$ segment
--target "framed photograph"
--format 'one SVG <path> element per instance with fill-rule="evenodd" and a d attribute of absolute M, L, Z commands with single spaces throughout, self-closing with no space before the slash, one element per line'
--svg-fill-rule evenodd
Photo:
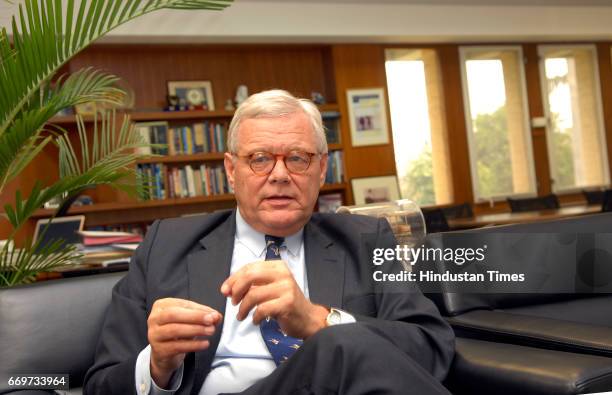
<path fill-rule="evenodd" d="M 210 81 L 168 81 L 168 93 L 169 97 L 175 97 L 179 105 L 190 106 L 206 109 L 211 111 L 215 109 L 213 96 L 212 85 Z"/>
<path fill-rule="evenodd" d="M 339 193 L 331 193 L 329 194 L 323 194 L 319 196 L 318 201 L 318 211 L 322 213 L 335 213 L 338 208 L 342 205 L 342 195 Z"/>
<path fill-rule="evenodd" d="M 357 205 L 380 202 L 386 202 L 400 199 L 400 196 L 397 177 L 395 176 L 380 176 L 378 177 L 374 177 L 356 178 L 351 180 L 352 187 L 355 203 Z"/>
<path fill-rule="evenodd" d="M 98 109 L 98 104 L 95 102 L 87 102 L 85 103 L 81 103 L 74 106 L 74 113 L 78 115 L 85 116 L 91 116 L 95 115 Z"/>
<path fill-rule="evenodd" d="M 384 88 L 373 88 L 371 89 L 357 89 L 347 90 L 347 95 L 352 146 L 364 146 L 384 144 L 389 143 L 386 108 L 385 93 Z"/>

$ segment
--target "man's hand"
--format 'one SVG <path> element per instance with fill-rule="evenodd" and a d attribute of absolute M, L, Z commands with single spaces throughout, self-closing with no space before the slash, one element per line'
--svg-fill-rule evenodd
<path fill-rule="evenodd" d="M 148 319 L 148 340 L 151 347 L 151 360 L 150 365 L 151 377 L 160 388 L 166 388 L 173 372 L 180 367 L 187 353 L 206 349 L 209 345 L 207 338 L 214 334 L 216 325 L 221 321 L 222 315 L 212 308 L 188 300 L 172 298 L 166 298 L 155 301 Z"/>
<path fill-rule="evenodd" d="M 306 298 L 300 289 L 285 262 L 281 260 L 274 261 L 260 261 L 246 265 L 226 279 L 221 288 L 221 293 L 231 298 L 234 305 L 240 303 L 237 319 L 242 320 L 246 318 L 250 311 L 254 308 L 253 322 L 257 325 L 267 317 L 275 318 L 284 332 L 293 337 L 305 339 L 314 334 L 319 330 L 326 326 L 326 318 L 329 312 L 327 308 L 313 304 Z"/>

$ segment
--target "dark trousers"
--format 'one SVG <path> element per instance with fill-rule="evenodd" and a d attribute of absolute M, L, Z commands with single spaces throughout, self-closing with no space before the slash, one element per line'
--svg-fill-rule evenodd
<path fill-rule="evenodd" d="M 261 395 L 265 394 L 284 395 L 311 395 L 334 394 L 351 395 L 374 394 L 412 394 L 419 395 L 440 394 L 449 395 L 448 391 L 432 376 L 415 361 L 390 342 L 358 324 L 344 324 L 325 328 L 307 340 L 297 352 L 286 362 L 280 365 L 273 373 L 242 392 L 241 395 Z"/>

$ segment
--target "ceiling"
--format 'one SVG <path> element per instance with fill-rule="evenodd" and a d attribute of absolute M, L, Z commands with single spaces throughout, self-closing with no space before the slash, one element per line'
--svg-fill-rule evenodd
<path fill-rule="evenodd" d="M 612 6 L 612 0 L 235 0 L 235 2 L 285 2 L 290 1 L 298 3 L 335 3 L 374 4 L 402 4 L 409 5 L 413 4 L 417 5 L 468 5 L 491 6 L 530 6 L 590 6 Z"/>

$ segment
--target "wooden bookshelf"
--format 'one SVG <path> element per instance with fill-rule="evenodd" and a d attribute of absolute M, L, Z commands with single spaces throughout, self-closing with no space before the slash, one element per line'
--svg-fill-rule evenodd
<path fill-rule="evenodd" d="M 69 215 L 74 215 L 116 211 L 131 210 L 143 208 L 153 208 L 158 207 L 187 205 L 201 203 L 222 202 L 235 201 L 234 194 L 219 194 L 217 195 L 201 196 L 182 198 L 171 198 L 159 200 L 153 200 L 126 202 L 117 202 L 99 203 L 91 205 L 72 207 L 69 211 Z M 347 183 L 336 183 L 334 184 L 324 184 L 321 189 L 321 192 L 329 192 L 346 190 Z M 52 216 L 55 210 L 51 209 L 39 209 L 34 213 L 33 218 L 46 218 Z"/>
<path fill-rule="evenodd" d="M 171 198 L 159 200 L 153 200 L 126 202 L 119 202 L 99 203 L 91 205 L 72 207 L 69 211 L 69 215 L 74 215 L 116 211 L 131 210 L 143 208 L 151 208 L 169 206 L 175 206 L 202 203 L 234 201 L 234 194 L 219 194 L 217 195 L 201 196 L 182 198 Z M 33 216 L 35 218 L 46 218 L 53 214 L 54 210 L 50 209 L 38 209 Z"/>
<path fill-rule="evenodd" d="M 135 122 L 158 121 L 190 120 L 224 118 L 231 118 L 235 111 L 219 110 L 213 111 L 197 110 L 175 111 L 167 111 L 157 110 L 151 111 L 130 110 L 117 113 L 129 115 L 131 120 Z M 54 116 L 49 122 L 58 125 L 68 125 L 76 123 L 76 115 Z M 334 103 L 319 105 L 320 112 L 326 112 L 339 111 L 339 106 Z M 81 117 L 85 123 L 92 123 L 96 118 L 92 115 L 85 115 Z"/>
<path fill-rule="evenodd" d="M 236 206 L 234 194 L 220 194 L 218 195 L 202 196 L 157 200 L 99 203 L 87 206 L 73 207 L 69 210 L 68 215 L 86 215 L 86 227 L 104 225 L 111 225 L 148 222 L 152 222 L 156 219 L 174 217 L 189 214 L 202 213 Z M 33 219 L 50 217 L 55 211 L 48 209 L 39 209 L 32 215 Z"/>
<path fill-rule="evenodd" d="M 85 67 L 95 67 L 119 76 L 125 86 L 134 91 L 134 110 L 117 110 L 116 121 L 121 122 L 125 113 L 134 122 L 166 121 L 172 127 L 179 127 L 206 121 L 213 123 L 229 123 L 234 113 L 223 109 L 226 101 L 234 97 L 238 85 L 246 84 L 251 93 L 274 88 L 285 89 L 300 97 L 310 97 L 313 92 L 320 92 L 328 103 L 317 106 L 324 113 L 337 113 L 338 119 L 343 119 L 344 95 L 338 90 L 334 56 L 330 45 L 154 45 L 105 44 L 91 46 L 69 61 L 64 72 L 71 73 Z M 69 214 L 81 214 L 86 216 L 86 226 L 151 223 L 154 219 L 209 212 L 220 209 L 235 207 L 236 203 L 232 194 L 140 201 L 109 187 L 103 186 L 84 192 L 96 202 L 92 205 L 70 208 Z M 211 80 L 216 110 L 162 111 L 166 103 L 167 81 Z M 16 188 L 27 194 L 36 180 L 50 181 L 57 178 L 57 153 L 54 147 L 48 147 L 12 186 L 7 195 L 0 198 L 0 203 L 11 203 Z M 222 164 L 224 153 L 179 154 L 168 156 L 152 156 L 137 162 L 144 165 L 158 163 L 171 168 L 181 168 L 187 165 Z M 49 122 L 67 130 L 75 145 L 79 144 L 76 134 L 77 115 L 54 116 Z M 321 193 L 341 193 L 344 204 L 351 204 L 350 184 L 344 183 L 326 184 L 321 189 Z M 38 209 L 23 233 L 31 233 L 36 219 L 52 216 L 53 210 Z M 81 118 L 90 134 L 93 122 L 100 116 L 86 115 Z M 329 151 L 346 151 L 344 143 L 329 144 Z M 344 130 L 337 130 L 341 141 L 348 141 Z M 345 180 L 349 179 L 344 165 Z M 180 67 L 175 62 L 181 58 Z M 129 55 L 130 62 L 124 62 Z M 3 235 L 6 229 L 0 228 Z"/>
<path fill-rule="evenodd" d="M 181 154 L 162 156 L 154 156 L 150 158 L 138 160 L 138 163 L 160 163 L 171 164 L 188 163 L 199 162 L 216 161 L 220 161 L 224 159 L 224 153 L 198 153 L 196 154 Z"/>
<path fill-rule="evenodd" d="M 330 192 L 339 192 L 346 191 L 348 184 L 346 183 L 336 183 L 332 184 L 325 184 L 322 186 L 320 191 L 323 193 Z"/>

